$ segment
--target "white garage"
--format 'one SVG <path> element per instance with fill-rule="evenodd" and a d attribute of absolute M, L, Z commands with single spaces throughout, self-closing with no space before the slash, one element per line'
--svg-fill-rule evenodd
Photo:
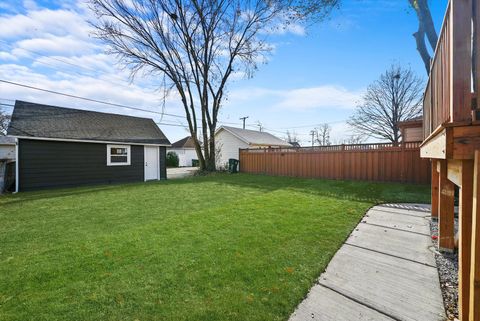
<path fill-rule="evenodd" d="M 179 167 L 189 167 L 193 166 L 192 161 L 195 160 L 199 160 L 195 150 L 193 140 L 190 136 L 188 136 L 172 144 L 172 147 L 167 149 L 167 153 L 171 151 L 175 152 L 179 158 Z"/>
<path fill-rule="evenodd" d="M 239 160 L 239 149 L 252 148 L 269 148 L 288 147 L 292 147 L 291 144 L 269 133 L 226 126 L 222 126 L 215 132 L 215 141 L 218 150 L 216 160 L 218 170 L 226 167 L 230 158 Z"/>

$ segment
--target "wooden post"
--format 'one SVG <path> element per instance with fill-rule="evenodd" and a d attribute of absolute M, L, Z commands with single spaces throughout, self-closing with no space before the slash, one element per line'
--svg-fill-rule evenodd
<path fill-rule="evenodd" d="M 458 294 L 459 316 L 460 320 L 464 321 L 468 320 L 469 308 L 469 299 L 470 281 L 471 249 L 472 227 L 472 213 L 473 191 L 473 161 L 469 160 L 462 161 L 460 178 L 459 211 L 459 270 L 458 281 L 459 287 Z"/>
<path fill-rule="evenodd" d="M 471 72 L 472 68 L 471 49 L 471 30 L 472 8 L 472 0 L 451 0 L 450 40 L 450 70 L 450 113 L 452 122 L 471 120 Z"/>
<path fill-rule="evenodd" d="M 448 180 L 447 175 L 448 171 L 447 164 L 447 160 L 439 160 L 440 167 L 439 180 L 440 197 L 439 202 L 439 220 L 438 224 L 439 228 L 438 232 L 439 236 L 439 251 L 453 252 L 454 248 L 454 184 Z"/>
<path fill-rule="evenodd" d="M 471 254 L 470 289 L 469 314 L 469 321 L 480 321 L 480 151 L 476 150 L 475 153 L 473 179 L 473 204 L 472 227 Z"/>
<path fill-rule="evenodd" d="M 438 219 L 439 194 L 439 174 L 437 168 L 437 160 L 433 159 L 432 158 L 431 165 L 431 215 L 433 219 Z"/>

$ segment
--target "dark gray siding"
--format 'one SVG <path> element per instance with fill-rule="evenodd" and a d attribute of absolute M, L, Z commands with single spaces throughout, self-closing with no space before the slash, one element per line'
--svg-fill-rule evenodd
<path fill-rule="evenodd" d="M 51 187 L 72 186 L 95 184 L 104 184 L 124 182 L 144 181 L 144 146 L 131 145 L 131 166 L 107 166 L 107 153 L 106 144 L 50 141 L 19 139 L 19 187 L 20 191 Z"/>
<path fill-rule="evenodd" d="M 160 179 L 165 179 L 167 178 L 166 167 L 166 147 L 162 146 L 160 147 L 159 148 L 159 156 L 160 174 Z"/>

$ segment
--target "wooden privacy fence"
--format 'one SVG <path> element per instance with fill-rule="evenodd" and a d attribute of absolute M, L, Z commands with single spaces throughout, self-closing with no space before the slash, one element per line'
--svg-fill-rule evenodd
<path fill-rule="evenodd" d="M 430 161 L 420 158 L 419 142 L 401 144 L 397 146 L 390 144 L 374 144 L 340 145 L 305 148 L 240 149 L 240 172 L 246 173 L 311 178 L 392 182 L 398 182 L 424 184 L 430 184 Z"/>

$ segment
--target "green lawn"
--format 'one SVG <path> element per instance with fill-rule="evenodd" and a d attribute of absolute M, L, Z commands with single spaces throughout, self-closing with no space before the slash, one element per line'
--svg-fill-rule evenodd
<path fill-rule="evenodd" d="M 315 180 L 259 176 L 218 174 L 175 181 L 43 191 L 0 197 L 0 320 L 248 320 L 286 320 L 368 208 L 379 202 L 429 202 L 429 188 L 424 186 Z"/>

